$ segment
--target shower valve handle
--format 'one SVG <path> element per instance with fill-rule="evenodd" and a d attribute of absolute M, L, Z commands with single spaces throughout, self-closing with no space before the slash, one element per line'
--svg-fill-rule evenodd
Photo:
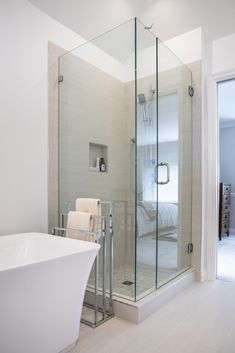
<path fill-rule="evenodd" d="M 159 163 L 155 168 L 155 176 L 154 174 L 155 183 L 159 185 L 164 185 L 169 183 L 170 181 L 170 168 L 169 163 L 163 162 Z M 167 179 L 164 181 L 158 181 L 157 175 L 158 171 L 158 167 L 166 167 L 167 171 Z"/>

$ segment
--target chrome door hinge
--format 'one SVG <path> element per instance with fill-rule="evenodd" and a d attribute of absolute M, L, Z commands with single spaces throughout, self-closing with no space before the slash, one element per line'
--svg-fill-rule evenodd
<path fill-rule="evenodd" d="M 194 95 L 194 88 L 192 86 L 188 86 L 188 93 L 190 97 L 193 97 Z"/>
<path fill-rule="evenodd" d="M 63 81 L 63 75 L 59 75 L 58 78 L 58 83 L 64 82 Z"/>
<path fill-rule="evenodd" d="M 193 252 L 193 243 L 189 243 L 188 246 L 188 254 L 194 253 Z"/>

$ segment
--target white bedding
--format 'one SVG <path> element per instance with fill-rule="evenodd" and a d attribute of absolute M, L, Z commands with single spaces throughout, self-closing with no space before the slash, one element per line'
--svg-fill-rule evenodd
<path fill-rule="evenodd" d="M 137 207 L 138 229 L 138 235 L 140 236 L 154 232 L 155 232 L 156 228 L 156 202 L 146 201 L 139 201 Z M 178 205 L 173 203 L 159 202 L 158 205 L 158 231 L 164 231 L 164 229 L 177 228 L 178 222 Z"/>

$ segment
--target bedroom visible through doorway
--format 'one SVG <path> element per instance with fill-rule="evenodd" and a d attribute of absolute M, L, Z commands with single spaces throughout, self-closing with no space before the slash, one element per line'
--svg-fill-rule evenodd
<path fill-rule="evenodd" d="M 218 255 L 217 278 L 230 281 L 235 281 L 235 79 L 218 82 L 218 107 L 219 129 L 219 173 L 220 177 L 219 190 L 219 214 Z"/>

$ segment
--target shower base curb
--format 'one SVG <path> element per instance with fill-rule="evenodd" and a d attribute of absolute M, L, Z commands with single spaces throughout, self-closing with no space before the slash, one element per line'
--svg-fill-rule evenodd
<path fill-rule="evenodd" d="M 114 298 L 114 310 L 115 316 L 133 323 L 138 324 L 155 312 L 172 299 L 179 293 L 192 284 L 195 280 L 195 269 L 189 269 L 181 275 L 137 302 L 132 302 L 119 298 Z"/>

